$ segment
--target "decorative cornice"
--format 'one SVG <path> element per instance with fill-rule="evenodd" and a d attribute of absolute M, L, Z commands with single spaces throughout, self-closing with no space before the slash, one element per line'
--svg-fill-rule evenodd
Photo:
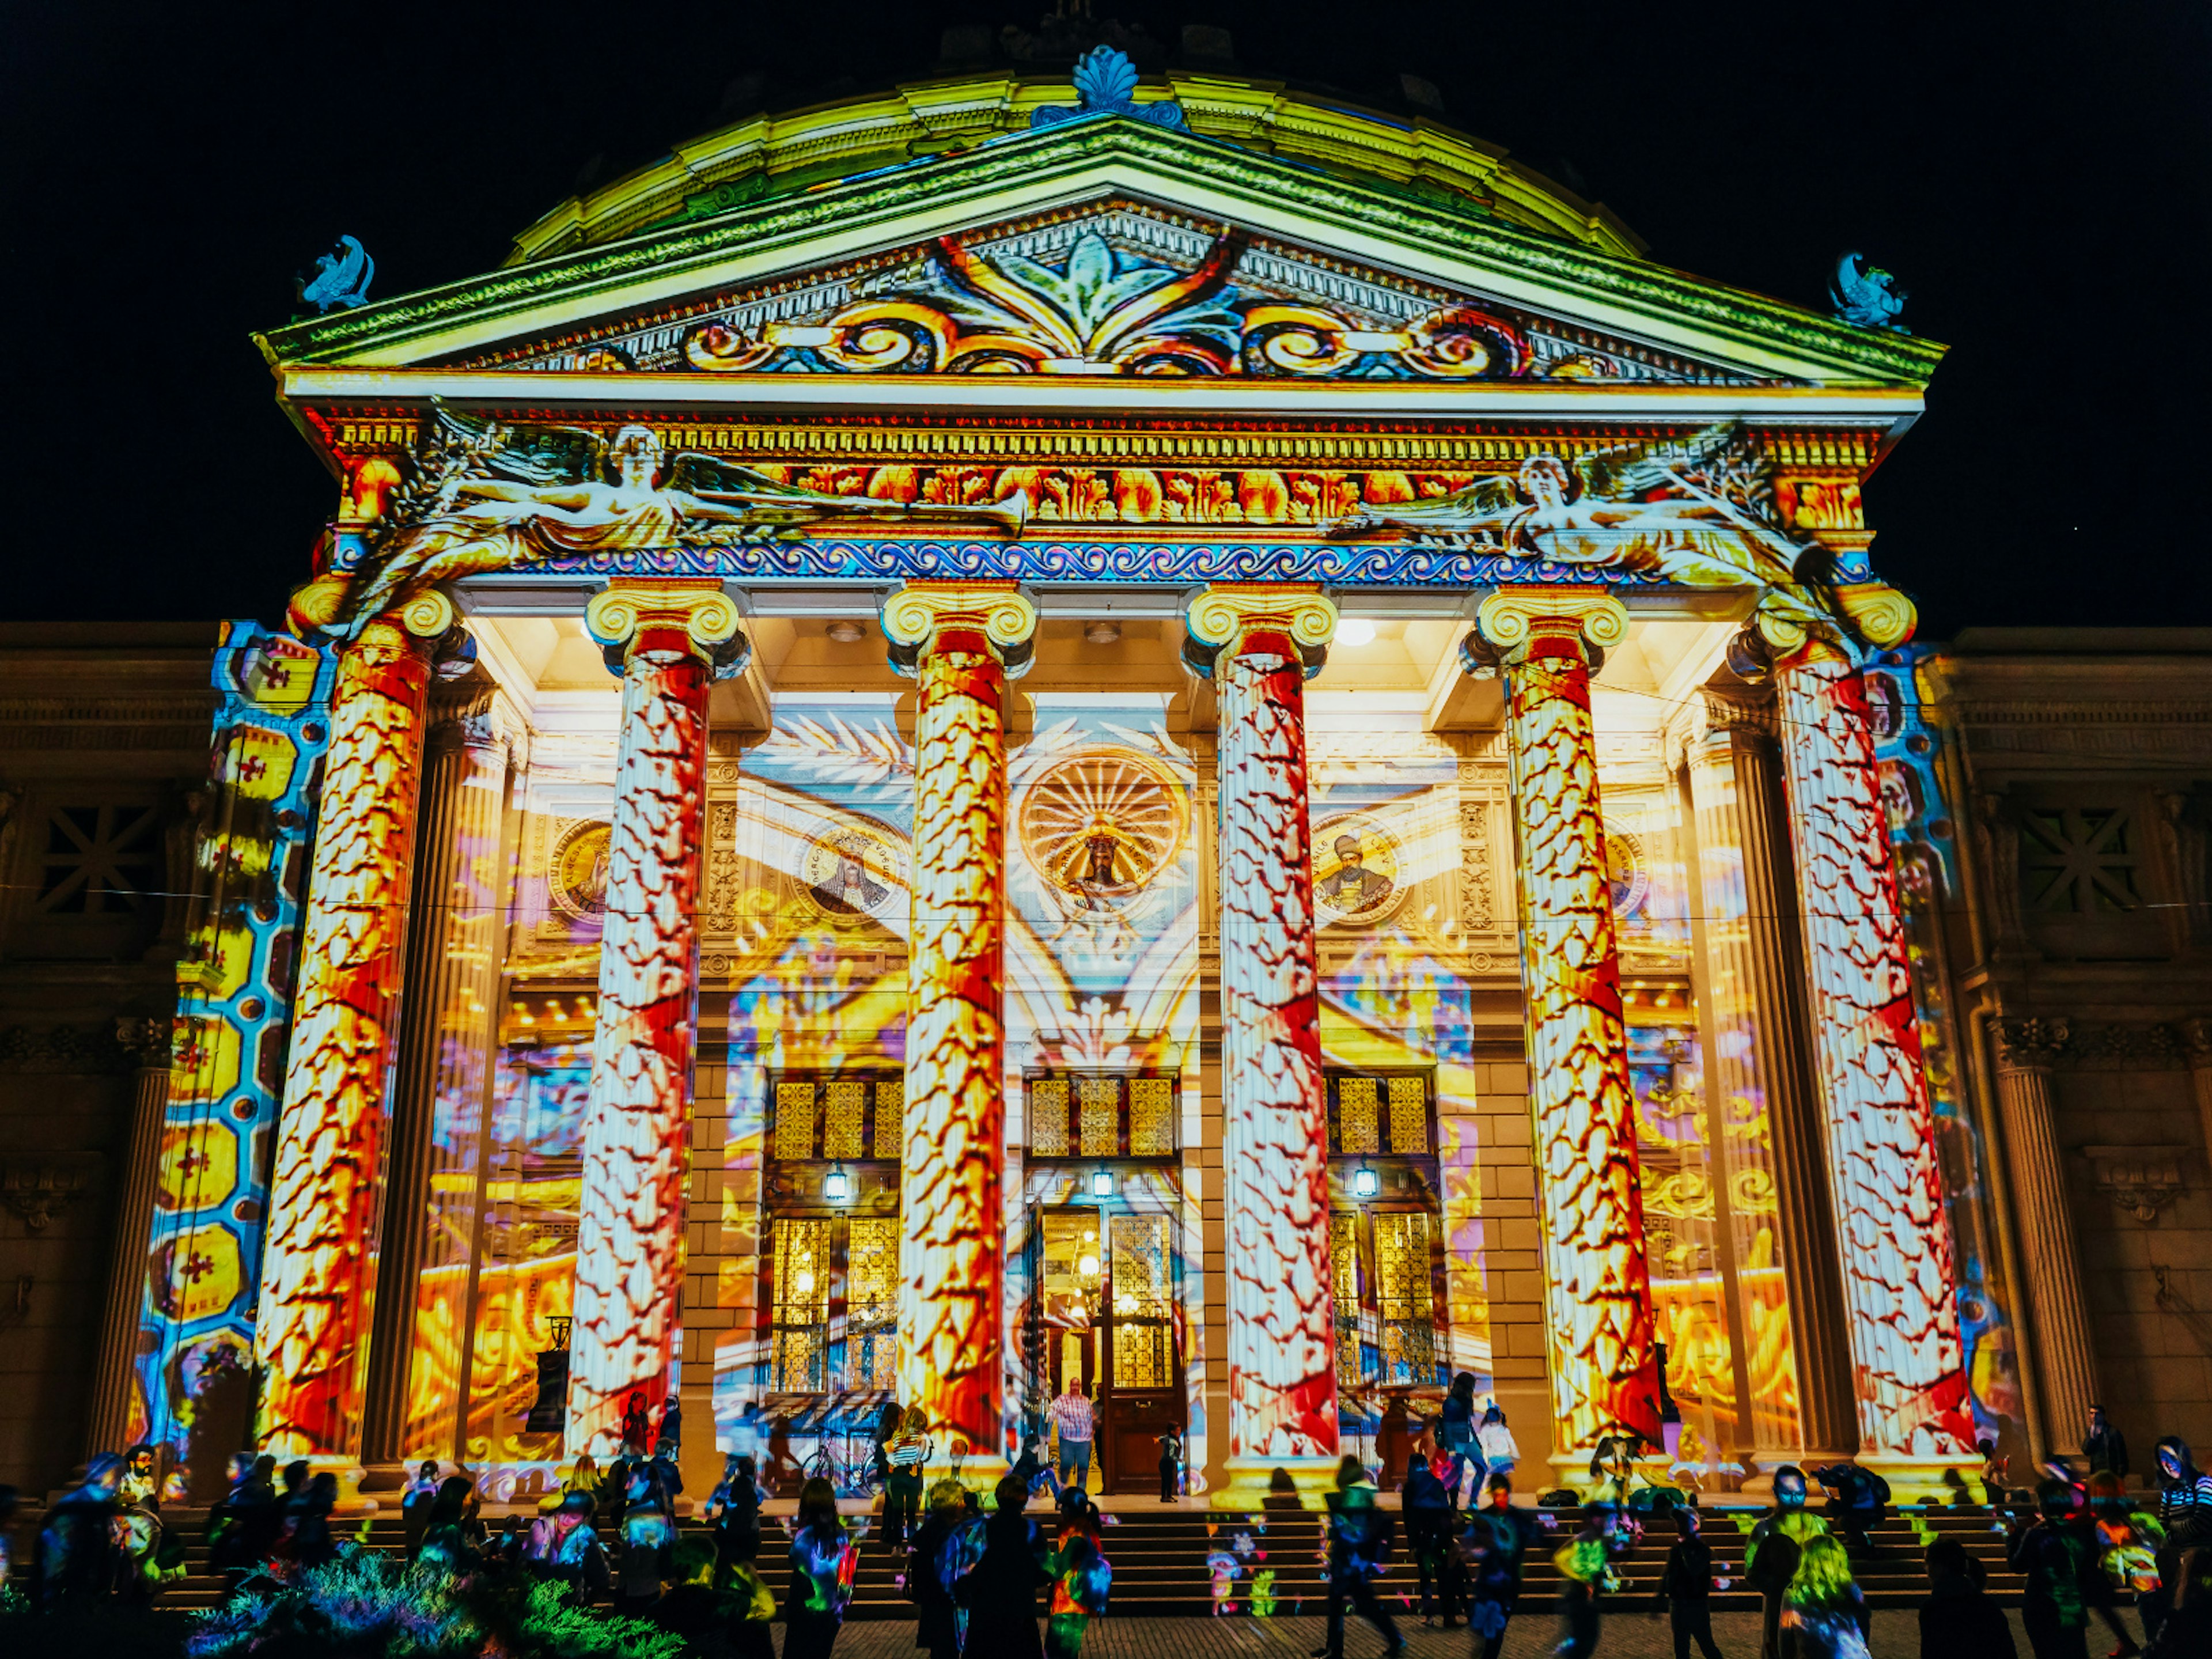
<path fill-rule="evenodd" d="M 1993 1023 L 1998 1066 L 2006 1071 L 2048 1071 L 2067 1048 L 2071 1024 L 2066 1018 L 2017 1018 L 1998 1019 Z"/>
<path fill-rule="evenodd" d="M 2187 1190 L 2185 1167 L 2197 1149 L 2187 1146 L 2083 1146 L 2076 1153 L 2087 1167 L 2091 1183 L 2117 1206 L 2144 1225 L 2154 1224 L 2161 1210 Z"/>
<path fill-rule="evenodd" d="M 132 1069 L 131 1057 L 114 1029 L 109 1027 L 58 1025 L 39 1027 L 18 1025 L 0 1027 L 0 1073 L 94 1075 L 112 1074 Z"/>
<path fill-rule="evenodd" d="M 53 1219 L 96 1184 L 105 1160 L 97 1152 L 58 1151 L 18 1151 L 0 1154 L 0 1201 L 22 1217 L 28 1231 L 41 1233 Z"/>
<path fill-rule="evenodd" d="M 2208 1022 L 2202 1018 L 2140 1024 L 2084 1021 L 2063 1016 L 2002 1018 L 1991 1022 L 1998 1065 L 2005 1070 L 2171 1070 L 2212 1065 L 2212 1044 L 2204 1041 Z"/>

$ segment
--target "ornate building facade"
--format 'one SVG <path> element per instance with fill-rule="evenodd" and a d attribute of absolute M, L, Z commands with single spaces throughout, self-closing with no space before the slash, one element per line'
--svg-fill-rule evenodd
<path fill-rule="evenodd" d="M 725 130 L 540 222 L 501 272 L 298 323 L 263 337 L 284 405 L 332 475 L 337 512 L 282 634 L 232 623 L 213 652 L 214 742 L 161 924 L 179 989 L 167 1079 L 116 1154 L 114 1274 L 133 1334 L 64 1359 L 99 1379 L 92 1437 L 168 1442 L 201 1480 L 234 1401 L 252 1401 L 257 1443 L 384 1481 L 416 1457 L 459 1458 L 503 1494 L 544 1491 L 566 1458 L 611 1449 L 629 1406 L 680 1403 L 688 1458 L 757 1444 L 779 1475 L 854 1464 L 883 1401 L 923 1407 L 941 1460 L 975 1473 L 1011 1455 L 1042 1401 L 1079 1378 L 1101 1398 L 1105 1481 L 1141 1489 L 1165 1429 L 1185 1435 L 1194 1489 L 1224 1497 L 1324 1479 L 1342 1451 L 1391 1461 L 1462 1370 L 1563 1479 L 1609 1433 L 1644 1437 L 1662 1477 L 1733 1490 L 1784 1461 L 1856 1453 L 1905 1492 L 1942 1490 L 1984 1439 L 2063 1447 L 2089 1395 L 2185 1430 L 2205 1407 L 2204 1148 L 2203 750 L 2172 714 L 2212 696 L 2193 639 L 2120 669 L 2101 643 L 2075 665 L 2095 720 L 2044 720 L 2050 678 L 2031 646 L 1913 647 L 1911 605 L 1873 572 L 1859 485 L 1917 416 L 1941 351 L 1654 267 L 1624 227 L 1471 140 L 1215 75 L 1139 82 L 1108 53 L 1064 82 L 963 76 Z M 9 973 L 40 955 L 45 829 L 10 846 Z"/>

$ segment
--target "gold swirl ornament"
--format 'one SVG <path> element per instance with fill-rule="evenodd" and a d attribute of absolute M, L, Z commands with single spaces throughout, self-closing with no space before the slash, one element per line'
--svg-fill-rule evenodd
<path fill-rule="evenodd" d="M 1476 623 L 1483 637 L 1498 648 L 1510 651 L 1526 644 L 1539 622 L 1571 623 L 1583 640 L 1603 651 L 1618 645 L 1626 638 L 1629 618 L 1625 605 L 1607 590 L 1593 587 L 1543 587 L 1514 586 L 1498 588 L 1486 598 L 1478 608 Z"/>
<path fill-rule="evenodd" d="M 712 580 L 698 583 L 613 583 L 593 596 L 586 606 L 585 625 L 591 636 L 610 653 L 629 646 L 647 623 L 682 628 L 702 655 L 712 659 L 716 649 L 735 638 L 741 621 L 736 604 Z"/>
<path fill-rule="evenodd" d="M 892 592 L 882 602 L 880 618 L 886 637 L 896 645 L 925 648 L 947 627 L 977 629 L 1002 653 L 1032 639 L 1039 614 L 1034 600 L 1016 584 L 908 582 Z"/>
<path fill-rule="evenodd" d="M 1340 617 L 1337 608 L 1327 593 L 1318 587 L 1268 584 L 1231 584 L 1206 586 L 1188 601 L 1186 615 L 1190 635 L 1202 644 L 1227 649 L 1237 645 L 1253 630 L 1285 631 L 1297 646 L 1308 648 L 1324 647 L 1331 641 Z"/>

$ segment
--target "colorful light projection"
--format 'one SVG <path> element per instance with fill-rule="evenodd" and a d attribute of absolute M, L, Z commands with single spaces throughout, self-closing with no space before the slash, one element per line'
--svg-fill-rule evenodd
<path fill-rule="evenodd" d="M 1005 760 L 1002 707 L 1007 671 L 1025 665 L 1036 620 L 1035 604 L 1012 586 L 909 584 L 885 601 L 882 623 L 894 646 L 912 652 L 916 680 L 915 872 L 907 1051 L 907 1123 L 901 1175 L 902 1261 L 900 1380 L 904 1401 L 927 1411 L 939 1455 L 963 1449 L 990 1463 L 1004 1453 L 1005 1218 L 1001 1186 L 1004 1139 Z"/>
<path fill-rule="evenodd" d="M 1227 1223 L 1230 1467 L 1239 1486 L 1302 1465 L 1310 1474 L 1338 1451 L 1337 1395 L 1328 1227 L 1327 1104 L 1321 1058 L 1306 774 L 1304 690 L 1307 653 L 1324 647 L 1337 622 L 1334 606 L 1317 592 L 1278 587 L 1217 587 L 1195 596 L 1187 612 L 1190 637 L 1209 658 L 1218 699 L 1224 1181 Z"/>
<path fill-rule="evenodd" d="M 1815 1053 L 1824 1094 L 1860 1416 L 1862 1460 L 1887 1462 L 1901 1474 L 1972 1459 L 1974 1437 L 1955 1296 L 1956 1275 L 1936 1153 L 1933 1112 L 1924 1075 L 1905 926 L 1882 803 L 1863 677 L 1838 649 L 1814 641 L 1777 678 L 1812 994 Z"/>
<path fill-rule="evenodd" d="M 580 1212 L 566 1437 L 568 1449 L 606 1457 L 619 1449 L 625 1401 L 635 1392 L 655 1415 L 672 1387 L 682 1304 L 685 1156 L 696 1024 L 699 914 L 708 703 L 716 657 L 738 641 L 737 611 L 717 584 L 614 584 L 590 602 L 586 625 L 603 647 L 623 651 L 623 705 Z"/>
<path fill-rule="evenodd" d="M 1942 734 L 1924 714 L 1919 668 L 1933 648 L 1915 645 L 1877 655 L 1864 672 L 1868 707 L 1905 919 L 1923 1064 L 1932 1104 L 1958 1278 L 1956 1289 L 1965 1366 L 1977 1430 L 2021 1457 L 2028 1454 L 2011 1308 L 2014 1293 L 2005 1278 L 1990 1203 L 1992 1180 L 1989 1149 L 1972 1114 L 1961 1071 L 1957 1030 L 1948 998 L 1942 915 L 1946 897 L 1960 892 L 1955 837 L 1959 819 L 1948 796 L 1941 762 Z"/>
<path fill-rule="evenodd" d="M 331 707 L 331 735 L 301 944 L 301 969 L 270 1195 L 267 1254 L 258 1320 L 260 1356 L 268 1370 L 261 1401 L 260 1443 L 275 1455 L 349 1459 L 359 1451 L 362 1367 L 374 1259 L 362 1244 L 373 1235 L 379 1206 L 378 1175 L 401 983 L 430 643 L 447 634 L 456 619 L 450 600 L 432 591 L 412 600 L 395 617 L 370 620 L 341 654 Z"/>
<path fill-rule="evenodd" d="M 1610 879 L 1605 853 L 1584 639 L 1601 648 L 1626 636 L 1626 612 L 1603 591 L 1501 590 L 1483 602 L 1477 626 L 1492 649 L 1509 653 L 1509 722 L 1521 839 L 1520 864 L 1530 1085 L 1547 1227 L 1547 1294 L 1553 1327 L 1556 1457 L 1589 1449 L 1602 1434 L 1625 1430 L 1657 1444 L 1661 1425 L 1636 1139 L 1635 1100 L 1628 1073 Z"/>
<path fill-rule="evenodd" d="M 179 998 L 130 1418 L 130 1438 L 168 1445 L 210 1480 L 248 1430 L 269 1146 L 276 1118 L 278 1073 L 289 1024 L 306 861 L 316 811 L 318 768 L 327 745 L 336 653 L 239 621 L 222 624 L 212 681 L 221 697 L 214 726 L 210 807 L 196 857 L 207 890 L 179 967 Z"/>

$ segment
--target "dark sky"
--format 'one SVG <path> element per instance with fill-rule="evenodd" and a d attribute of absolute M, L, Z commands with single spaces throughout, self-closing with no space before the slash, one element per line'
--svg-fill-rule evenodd
<path fill-rule="evenodd" d="M 1245 70 L 1369 94 L 1409 71 L 1440 85 L 1454 123 L 1613 206 L 1667 264 L 1804 304 L 1820 303 L 1835 254 L 1856 247 L 1901 276 L 1914 330 L 1952 345 L 1922 422 L 1869 489 L 1877 564 L 1922 601 L 1924 637 L 1978 623 L 2212 623 L 2203 407 L 2209 389 L 2207 222 L 2212 188 L 2212 9 L 2124 0 L 2039 9 L 1984 3 L 1474 4 L 1194 0 L 1182 7 L 1097 3 L 1170 46 L 1186 21 L 1230 27 Z M 764 74 L 774 107 L 926 76 L 948 22 L 1033 23 L 1042 3 L 524 5 L 17 3 L 1 75 L 14 437 L 5 611 L 21 617 L 276 616 L 331 505 L 330 485 L 277 410 L 249 331 L 289 318 L 293 276 L 349 231 L 377 258 L 379 297 L 484 270 L 593 163 L 617 173 L 711 126 L 732 82 Z"/>

